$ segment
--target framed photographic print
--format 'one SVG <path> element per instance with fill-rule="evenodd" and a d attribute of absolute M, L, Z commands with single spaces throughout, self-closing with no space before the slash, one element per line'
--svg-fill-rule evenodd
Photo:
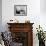
<path fill-rule="evenodd" d="M 14 16 L 27 16 L 27 5 L 14 5 Z"/>

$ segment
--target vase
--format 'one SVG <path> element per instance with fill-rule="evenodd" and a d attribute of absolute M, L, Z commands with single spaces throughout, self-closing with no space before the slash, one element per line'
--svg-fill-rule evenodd
<path fill-rule="evenodd" d="M 39 40 L 39 46 L 45 46 L 45 41 L 41 40 Z"/>

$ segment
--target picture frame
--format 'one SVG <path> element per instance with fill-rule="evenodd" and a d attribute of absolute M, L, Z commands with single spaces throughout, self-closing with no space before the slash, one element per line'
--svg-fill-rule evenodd
<path fill-rule="evenodd" d="M 14 16 L 27 16 L 27 5 L 14 5 Z"/>

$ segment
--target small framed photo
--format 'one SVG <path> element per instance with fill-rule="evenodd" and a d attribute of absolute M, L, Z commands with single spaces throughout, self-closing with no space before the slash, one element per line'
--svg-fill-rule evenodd
<path fill-rule="evenodd" d="M 14 16 L 27 16 L 27 5 L 14 5 Z"/>

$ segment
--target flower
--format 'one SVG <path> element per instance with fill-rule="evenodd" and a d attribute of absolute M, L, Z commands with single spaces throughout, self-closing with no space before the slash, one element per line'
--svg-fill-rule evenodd
<path fill-rule="evenodd" d="M 36 37 L 38 34 L 38 40 L 42 40 L 45 41 L 45 37 L 42 27 L 41 28 L 39 24 L 39 28 L 35 28 L 37 29 L 37 32 Z"/>

